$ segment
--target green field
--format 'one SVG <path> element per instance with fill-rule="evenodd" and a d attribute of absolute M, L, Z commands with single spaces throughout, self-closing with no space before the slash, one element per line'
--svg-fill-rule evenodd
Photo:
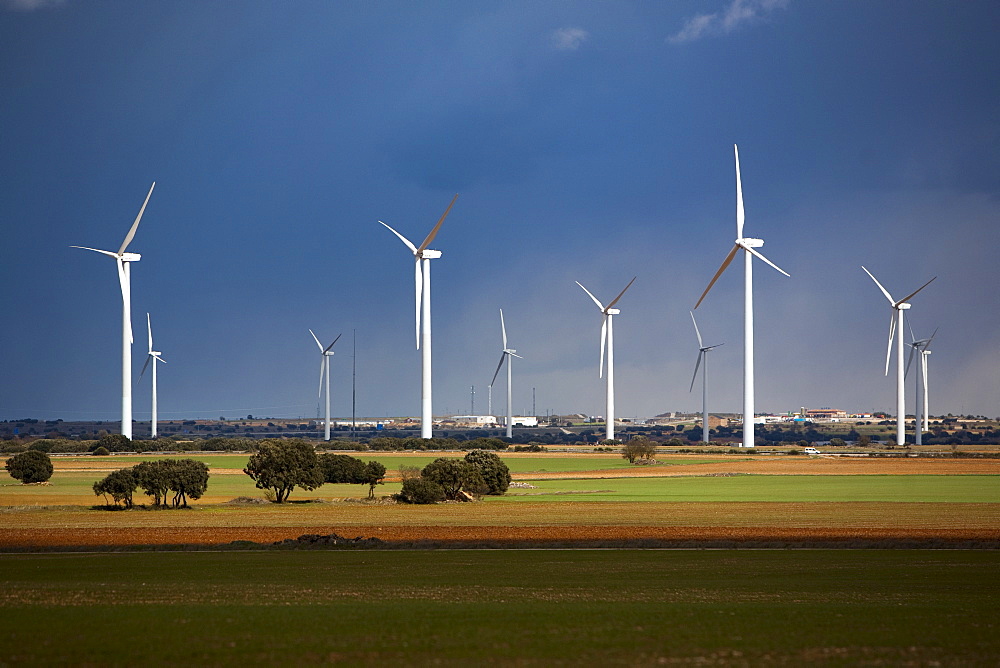
<path fill-rule="evenodd" d="M 342 661 L 349 664 L 538 665 L 691 665 L 995 665 L 1000 659 L 1000 616 L 995 601 L 1000 592 L 1000 553 L 981 551 L 500 551 L 147 553 L 0 555 L 4 584 L 0 594 L 5 620 L 0 627 L 0 664 L 193 664 L 232 665 L 262 662 L 291 665 Z"/>

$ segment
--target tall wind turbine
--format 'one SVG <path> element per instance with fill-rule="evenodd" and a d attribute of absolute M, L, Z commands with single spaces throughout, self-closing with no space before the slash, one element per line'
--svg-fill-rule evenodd
<path fill-rule="evenodd" d="M 516 354 L 516 350 L 508 348 L 507 343 L 507 338 L 502 310 L 500 309 L 503 348 L 501 358 L 490 385 L 491 389 L 501 368 L 506 360 L 507 364 L 507 407 L 506 434 L 508 438 L 512 438 L 512 408 L 511 357 L 524 358 Z"/>
<path fill-rule="evenodd" d="M 419 351 L 423 343 L 422 356 L 421 427 L 421 437 L 427 439 L 432 438 L 433 419 L 432 414 L 432 375 L 430 285 L 430 260 L 440 258 L 442 253 L 428 248 L 457 199 L 457 193 L 437 223 L 418 248 L 405 237 L 384 222 L 378 221 L 396 235 L 413 253 L 415 260 L 415 322 L 416 346 Z"/>
<path fill-rule="evenodd" d="M 915 444 L 922 445 L 922 433 L 929 430 L 928 379 L 928 362 L 927 358 L 931 353 L 929 347 L 938 330 L 936 328 L 930 338 L 917 340 L 910 327 L 911 341 L 909 345 L 911 349 L 903 376 L 908 372 L 915 353 L 920 353 L 920 372 L 917 376 L 917 392 L 915 422 L 916 429 L 915 436 Z"/>
<path fill-rule="evenodd" d="M 157 383 L 156 362 L 167 363 L 161 356 L 162 352 L 153 350 L 153 339 L 151 331 L 150 314 L 147 312 L 148 346 L 148 354 L 139 377 L 140 381 L 148 365 L 152 364 L 152 396 L 151 419 L 151 439 L 157 439 Z"/>
<path fill-rule="evenodd" d="M 330 359 L 334 354 L 331 349 L 341 336 L 339 333 L 333 342 L 324 348 L 313 331 L 309 329 L 310 333 L 314 339 L 319 349 L 321 354 L 320 377 L 319 382 L 318 397 L 322 395 L 325 376 L 326 401 L 325 402 L 325 433 L 324 440 L 329 441 L 331 428 L 330 411 Z"/>
<path fill-rule="evenodd" d="M 693 386 L 698 374 L 699 367 L 704 359 L 704 367 L 702 367 L 702 397 L 703 437 L 702 441 L 706 443 L 709 441 L 709 425 L 707 403 L 707 353 L 711 350 L 724 344 L 717 344 L 705 347 L 692 310 L 690 313 L 698 341 L 699 347 L 699 352 L 690 387 L 689 392 L 693 390 Z"/>
<path fill-rule="evenodd" d="M 718 279 L 734 259 L 738 251 L 744 250 L 744 382 L 743 405 L 743 447 L 754 447 L 754 378 L 753 301 L 752 260 L 756 257 L 786 276 L 790 276 L 755 249 L 763 246 L 764 240 L 742 236 L 745 217 L 739 164 L 738 147 L 734 145 L 736 168 L 737 203 L 736 220 L 737 236 L 734 246 L 693 308 L 697 309 Z"/>
<path fill-rule="evenodd" d="M 587 293 L 604 315 L 601 333 L 601 347 L 599 376 L 603 376 L 605 354 L 607 350 L 606 405 L 606 440 L 614 440 L 614 419 L 615 414 L 614 389 L 614 357 L 613 334 L 613 316 L 619 314 L 620 310 L 613 307 L 620 299 L 636 279 L 635 276 L 629 283 L 606 307 L 578 281 L 576 283 Z"/>
<path fill-rule="evenodd" d="M 131 317 L 130 263 L 140 261 L 140 254 L 125 252 L 133 239 L 140 221 L 155 185 L 153 182 L 138 214 L 117 253 L 88 247 L 76 246 L 71 247 L 94 251 L 115 258 L 117 267 L 123 302 L 122 357 L 122 422 L 121 433 L 131 440 L 132 437 L 132 417 L 131 344 L 133 343 Z"/>
<path fill-rule="evenodd" d="M 861 268 L 869 275 L 887 299 L 894 312 L 891 317 L 890 323 L 885 370 L 885 375 L 888 375 L 889 366 L 892 350 L 893 339 L 897 329 L 899 334 L 897 342 L 897 404 L 896 408 L 897 420 L 897 445 L 905 445 L 905 371 L 903 362 L 904 344 L 904 312 L 910 308 L 909 300 L 937 278 L 932 278 L 919 288 L 900 300 L 895 300 L 890 294 L 864 266 Z"/>

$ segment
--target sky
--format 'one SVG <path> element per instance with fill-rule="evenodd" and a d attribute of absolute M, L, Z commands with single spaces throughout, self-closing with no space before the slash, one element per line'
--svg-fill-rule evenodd
<path fill-rule="evenodd" d="M 466 414 L 487 412 L 489 384 L 501 353 L 499 309 L 503 309 L 514 360 L 514 413 L 604 414 L 604 385 L 598 374 L 601 314 L 575 280 L 607 303 L 636 275 L 615 319 L 616 409 L 622 418 L 701 409 L 700 391 L 688 392 L 698 348 L 689 313 L 736 238 L 734 144 L 739 145 L 748 235 L 766 241 L 760 250 L 790 278 L 757 261 L 754 268 L 757 412 L 829 407 L 855 412 L 895 411 L 895 373 L 884 374 L 890 304 L 860 267 L 864 264 L 897 299 L 936 276 L 906 314 L 918 339 L 938 329 L 929 360 L 931 413 L 1000 415 L 1000 262 L 1000 39 L 1000 6 L 994 1 L 677 0 L 660 2 L 441 2 L 0 0 L 0 280 L 5 326 L 0 327 L 0 419 L 120 420 L 121 298 L 113 259 L 69 246 L 118 250 L 152 182 L 157 184 L 130 249 L 143 257 L 132 265 L 133 379 L 146 357 L 145 313 L 165 361 L 159 372 L 159 418 L 316 417 L 319 354 L 308 328 L 327 343 L 341 333 L 332 362 L 333 414 L 350 415 L 354 365 L 358 416 L 419 415 L 421 357 L 414 344 L 412 255 L 378 220 L 420 244 L 456 192 L 460 195 L 432 246 L 444 254 L 432 263 L 434 414 Z M 709 410 L 741 412 L 743 279 L 735 262 L 696 311 L 705 344 L 724 343 L 709 356 Z M 135 419 L 150 419 L 149 372 L 134 389 Z M 493 413 L 504 413 L 502 372 L 494 389 Z M 907 380 L 907 411 L 913 412 L 914 373 Z"/>

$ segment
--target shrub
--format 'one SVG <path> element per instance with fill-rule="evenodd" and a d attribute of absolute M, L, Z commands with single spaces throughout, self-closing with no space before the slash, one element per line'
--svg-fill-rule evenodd
<path fill-rule="evenodd" d="M 111 496 L 117 506 L 120 502 L 128 509 L 133 507 L 133 494 L 138 485 L 131 468 L 114 471 L 103 479 L 93 484 L 93 488 L 95 495 Z"/>
<path fill-rule="evenodd" d="M 491 452 L 480 450 L 475 450 L 466 454 L 464 460 L 478 468 L 485 485 L 485 494 L 492 495 L 504 495 L 508 489 L 512 478 L 508 467 L 499 456 Z"/>
<path fill-rule="evenodd" d="M 258 452 L 250 457 L 244 472 L 254 480 L 257 488 L 272 491 L 276 502 L 281 503 L 285 501 L 296 485 L 308 491 L 314 489 L 324 484 L 324 474 L 314 447 L 303 441 L 266 439 L 260 443 Z"/>
<path fill-rule="evenodd" d="M 655 454 L 655 443 L 644 436 L 636 436 L 629 440 L 622 448 L 622 457 L 632 463 L 639 459 L 652 459 Z"/>
<path fill-rule="evenodd" d="M 441 486 L 447 499 L 457 500 L 464 492 L 470 494 L 478 494 L 484 492 L 486 485 L 478 467 L 466 461 L 446 458 L 437 458 L 425 467 L 421 473 L 421 478 L 436 483 Z"/>
<path fill-rule="evenodd" d="M 111 452 L 115 452 L 132 451 L 133 447 L 131 440 L 122 434 L 106 434 L 97 441 L 96 447 L 104 447 Z"/>
<path fill-rule="evenodd" d="M 28 450 L 14 455 L 6 461 L 5 466 L 11 477 L 25 484 L 43 482 L 47 481 L 52 476 L 53 468 L 50 457 L 47 453 L 36 450 Z"/>
<path fill-rule="evenodd" d="M 106 456 L 110 454 L 107 448 L 102 446 L 98 446 L 91 454 L 97 456 Z"/>
<path fill-rule="evenodd" d="M 436 503 L 445 500 L 446 497 L 444 489 L 438 484 L 432 481 L 419 478 L 412 478 L 404 480 L 401 491 L 397 496 L 398 499 L 408 503 L 417 504 L 425 504 Z"/>

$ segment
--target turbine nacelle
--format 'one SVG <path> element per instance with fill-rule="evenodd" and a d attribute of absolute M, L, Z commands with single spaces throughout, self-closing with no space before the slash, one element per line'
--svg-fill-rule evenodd
<path fill-rule="evenodd" d="M 746 248 L 758 248 L 763 246 L 765 242 L 761 239 L 751 238 L 742 238 L 735 241 L 736 244 Z"/>
<path fill-rule="evenodd" d="M 141 260 L 141 255 L 137 253 L 126 252 L 121 254 L 117 256 L 121 261 L 126 262 L 137 262 Z"/>
<path fill-rule="evenodd" d="M 442 256 L 442 252 L 437 250 L 427 249 L 419 252 L 419 256 L 423 259 L 437 259 Z"/>
<path fill-rule="evenodd" d="M 619 309 L 615 308 L 609 308 L 604 311 L 605 314 L 610 315 L 619 315 L 621 311 Z"/>

